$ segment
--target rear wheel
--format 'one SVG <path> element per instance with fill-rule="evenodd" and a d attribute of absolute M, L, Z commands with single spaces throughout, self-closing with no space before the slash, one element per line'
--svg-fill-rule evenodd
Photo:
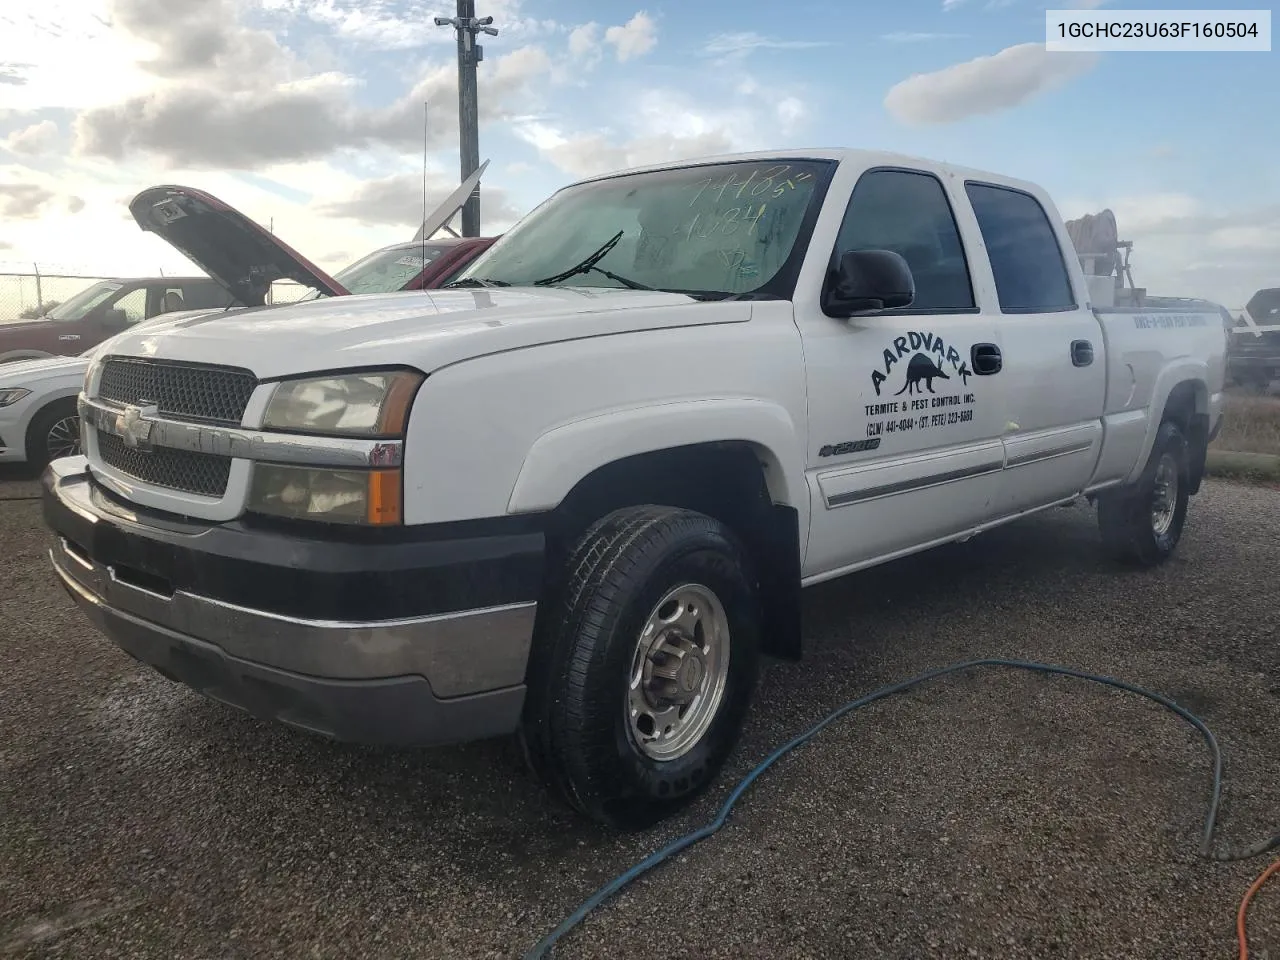
<path fill-rule="evenodd" d="M 1098 500 L 1098 520 L 1104 543 L 1110 553 L 1121 561 L 1146 566 L 1153 566 L 1164 562 L 1174 551 L 1181 537 L 1189 502 L 1190 477 L 1188 444 L 1177 424 L 1167 421 L 1161 424 L 1147 464 L 1137 482 L 1133 485 L 1100 494 Z"/>
<path fill-rule="evenodd" d="M 648 826 L 684 806 L 710 784 L 735 745 L 757 676 L 759 649 L 758 609 L 742 552 L 729 531 L 714 519 L 691 511 L 661 507 L 637 507 L 616 511 L 594 525 L 571 553 L 563 592 L 543 623 L 530 670 L 528 702 L 521 737 L 532 766 L 544 781 L 581 813 L 615 828 L 632 829 Z"/>
<path fill-rule="evenodd" d="M 75 398 L 67 398 L 48 404 L 35 415 L 28 426 L 26 448 L 28 464 L 35 470 L 43 470 L 51 460 L 79 454 L 81 450 L 81 426 Z"/>

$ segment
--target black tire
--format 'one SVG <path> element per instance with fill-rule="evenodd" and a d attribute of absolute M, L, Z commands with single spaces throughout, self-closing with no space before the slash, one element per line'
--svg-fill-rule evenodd
<path fill-rule="evenodd" d="M 79 420 L 76 399 L 72 397 L 58 400 L 47 405 L 34 415 L 29 424 L 26 439 L 27 463 L 31 469 L 42 471 L 54 457 L 55 452 L 60 456 L 73 455 L 81 452 Z M 70 452 L 58 452 L 63 446 L 54 443 L 53 430 L 74 425 L 74 449 Z"/>
<path fill-rule="evenodd" d="M 552 790 L 585 816 L 619 830 L 642 829 L 679 810 L 709 786 L 736 744 L 757 678 L 760 646 L 758 605 L 744 553 L 725 526 L 702 514 L 668 507 L 642 506 L 618 510 L 594 524 L 571 552 L 562 587 L 549 598 L 531 659 L 525 717 L 520 736 L 530 767 Z M 682 756 L 656 760 L 639 746 L 629 705 L 630 677 L 642 628 L 668 592 L 689 583 L 712 591 L 727 624 L 728 665 L 722 695 L 705 731 Z"/>
<path fill-rule="evenodd" d="M 1165 421 L 1161 425 L 1146 465 L 1136 484 L 1098 494 L 1098 521 L 1104 544 L 1110 554 L 1121 562 L 1147 567 L 1159 565 L 1172 555 L 1181 537 L 1188 508 L 1190 477 L 1188 443 L 1176 423 Z M 1166 457 L 1172 460 L 1177 489 L 1169 500 L 1172 511 L 1167 524 L 1159 523 L 1155 515 L 1158 494 L 1157 476 Z"/>

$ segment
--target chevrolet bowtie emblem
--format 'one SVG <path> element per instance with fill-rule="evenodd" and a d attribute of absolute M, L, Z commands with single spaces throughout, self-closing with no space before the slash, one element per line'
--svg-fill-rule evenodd
<path fill-rule="evenodd" d="M 156 416 L 158 409 L 154 403 L 146 406 L 136 405 L 126 406 L 123 411 L 116 416 L 115 431 L 122 439 L 126 447 L 145 451 L 150 449 L 149 441 L 153 425 L 151 418 Z"/>

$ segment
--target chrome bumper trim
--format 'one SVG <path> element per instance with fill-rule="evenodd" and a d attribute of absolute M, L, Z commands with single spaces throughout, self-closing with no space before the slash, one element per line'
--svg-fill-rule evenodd
<path fill-rule="evenodd" d="M 356 622 L 300 619 L 242 607 L 181 591 L 168 596 L 126 581 L 115 569 L 87 558 L 60 536 L 48 553 L 55 570 L 93 621 L 101 626 L 103 609 L 217 646 L 229 656 L 310 676 L 347 680 L 374 679 L 416 675 L 427 678 L 436 697 L 447 698 L 524 684 L 537 604 L 530 602 L 403 620 Z"/>
<path fill-rule="evenodd" d="M 100 399 L 80 396 L 78 406 L 81 419 L 99 430 L 123 439 L 128 446 L 144 449 L 159 446 L 184 451 L 250 460 L 321 467 L 397 467 L 402 464 L 403 446 L 402 441 L 286 434 L 176 420 L 156 415 L 152 409 L 120 406 Z"/>

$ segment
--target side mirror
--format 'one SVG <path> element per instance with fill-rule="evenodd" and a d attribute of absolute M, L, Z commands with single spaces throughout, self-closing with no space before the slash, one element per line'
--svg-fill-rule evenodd
<path fill-rule="evenodd" d="M 854 250 L 843 254 L 834 272 L 829 276 L 822 295 L 822 309 L 828 316 L 846 318 L 860 312 L 907 307 L 914 301 L 914 282 L 909 265 L 901 255 L 892 250 Z"/>
<path fill-rule="evenodd" d="M 99 318 L 100 325 L 109 330 L 124 330 L 128 325 L 128 319 L 127 314 L 123 310 L 116 308 L 111 308 L 103 311 Z"/>

